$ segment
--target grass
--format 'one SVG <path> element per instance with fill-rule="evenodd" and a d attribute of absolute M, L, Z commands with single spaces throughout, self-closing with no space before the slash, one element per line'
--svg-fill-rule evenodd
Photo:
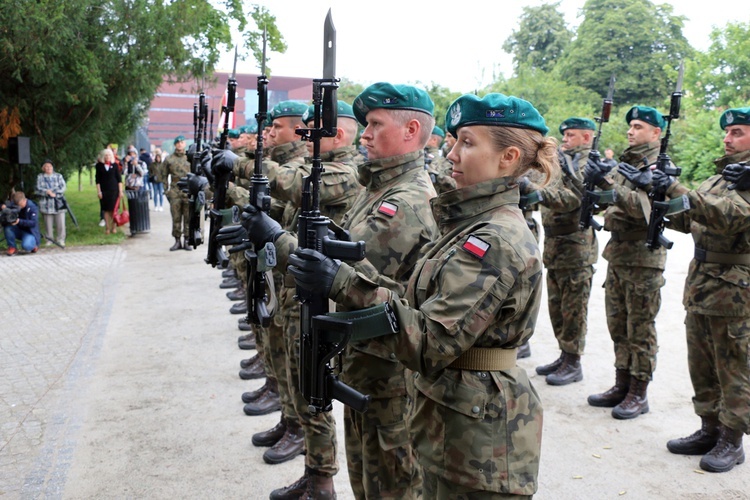
<path fill-rule="evenodd" d="M 74 174 L 67 182 L 67 188 L 65 194 L 66 199 L 78 222 L 79 227 L 75 226 L 70 216 L 66 214 L 66 247 L 94 245 L 107 245 L 118 244 L 126 239 L 127 226 L 120 227 L 117 234 L 109 235 L 104 234 L 105 228 L 99 226 L 100 205 L 96 190 L 96 185 L 91 182 L 91 173 L 85 169 L 82 173 L 79 192 L 78 175 Z M 32 189 L 36 182 L 35 177 L 26 184 L 28 190 Z M 44 234 L 44 223 L 40 215 L 40 231 Z M 0 248 L 7 248 L 7 244 L 3 238 Z M 128 203 L 122 199 L 121 203 Z"/>

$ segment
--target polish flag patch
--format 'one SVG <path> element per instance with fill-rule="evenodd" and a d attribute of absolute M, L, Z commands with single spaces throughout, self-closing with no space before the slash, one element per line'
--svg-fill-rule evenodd
<path fill-rule="evenodd" d="M 390 217 L 393 217 L 396 213 L 398 209 L 397 205 L 390 203 L 386 201 L 383 201 L 378 208 L 377 211 L 381 213 Z"/>
<path fill-rule="evenodd" d="M 467 240 L 463 245 L 462 248 L 472 255 L 480 259 L 484 257 L 489 250 L 491 245 L 483 240 L 475 236 L 470 235 Z"/>

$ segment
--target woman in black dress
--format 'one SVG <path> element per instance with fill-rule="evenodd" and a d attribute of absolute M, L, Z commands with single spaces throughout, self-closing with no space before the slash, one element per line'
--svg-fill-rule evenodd
<path fill-rule="evenodd" d="M 105 228 L 105 234 L 116 233 L 117 227 L 113 219 L 113 214 L 118 196 L 122 197 L 123 189 L 122 178 L 114 159 L 114 155 L 110 149 L 105 149 L 100 152 L 95 168 L 95 176 L 97 191 L 102 211 L 103 211 L 106 223 Z"/>

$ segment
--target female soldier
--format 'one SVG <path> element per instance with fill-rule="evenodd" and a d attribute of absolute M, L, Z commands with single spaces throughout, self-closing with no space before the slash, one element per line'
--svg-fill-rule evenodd
<path fill-rule="evenodd" d="M 536 492 L 542 428 L 542 407 L 524 369 L 516 366 L 516 349 L 533 334 L 542 292 L 542 265 L 537 244 L 519 209 L 517 178 L 532 170 L 541 172 L 545 184 L 558 169 L 556 140 L 544 137 L 548 130 L 543 118 L 529 102 L 512 96 L 490 94 L 481 99 L 473 95 L 463 95 L 450 106 L 446 118 L 447 129 L 458 139 L 448 156 L 458 189 L 441 194 L 433 205 L 443 236 L 426 249 L 412 276 L 404 298 L 356 273 L 353 268 L 312 250 L 301 249 L 291 256 L 289 269 L 302 289 L 313 290 L 327 289 L 330 298 L 352 310 L 385 303 L 398 320 L 399 334 L 378 337 L 404 365 L 417 372 L 412 434 L 423 476 L 425 498 L 445 498 L 460 495 L 482 498 L 510 495 L 529 496 Z"/>

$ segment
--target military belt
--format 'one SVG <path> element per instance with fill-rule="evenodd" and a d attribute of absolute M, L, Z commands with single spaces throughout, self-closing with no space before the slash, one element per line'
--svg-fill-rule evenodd
<path fill-rule="evenodd" d="M 620 232 L 611 232 L 610 240 L 618 242 L 629 241 L 638 241 L 640 240 L 645 241 L 647 237 L 647 231 L 635 231 L 626 233 Z"/>
<path fill-rule="evenodd" d="M 473 347 L 466 351 L 449 365 L 449 368 L 465 370 L 480 371 L 503 371 L 516 367 L 517 348 L 510 349 L 498 348 L 485 348 Z"/>
<path fill-rule="evenodd" d="M 579 226 L 576 222 L 576 224 L 571 224 L 559 226 L 544 226 L 544 232 L 546 236 L 552 236 L 550 237 L 567 235 L 575 233 L 579 231 Z"/>
<path fill-rule="evenodd" d="M 694 257 L 698 262 L 707 263 L 712 263 L 732 265 L 750 265 L 750 254 L 740 254 L 722 253 L 714 252 L 695 247 Z"/>
<path fill-rule="evenodd" d="M 391 334 L 398 333 L 400 330 L 397 318 L 393 310 L 387 302 L 382 304 L 365 309 L 347 312 L 332 312 L 327 314 L 327 316 L 340 321 L 351 323 L 351 335 L 350 340 L 357 341 L 369 339 Z M 320 335 L 321 340 L 325 342 L 341 342 L 344 338 L 344 334 L 338 331 L 330 331 L 323 329 Z"/>

